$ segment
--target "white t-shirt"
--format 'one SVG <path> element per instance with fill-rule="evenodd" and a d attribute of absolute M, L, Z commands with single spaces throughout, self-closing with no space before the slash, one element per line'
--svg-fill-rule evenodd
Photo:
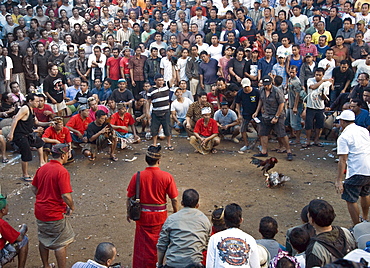
<path fill-rule="evenodd" d="M 352 63 L 352 67 L 357 67 L 357 68 L 354 79 L 353 80 L 351 84 L 352 87 L 357 85 L 358 84 L 357 79 L 359 75 L 359 74 L 364 73 L 370 73 L 370 65 L 366 65 L 366 60 L 364 59 L 358 59 Z"/>
<path fill-rule="evenodd" d="M 180 80 L 183 80 L 188 81 L 188 79 L 186 75 L 186 65 L 188 61 L 189 57 L 185 59 L 181 58 L 179 58 L 177 62 L 177 69 L 179 70 L 180 76 Z"/>
<path fill-rule="evenodd" d="M 190 104 L 194 103 L 189 99 L 190 98 L 184 97 L 183 103 L 178 102 L 178 100 L 173 101 L 171 105 L 171 112 L 174 111 L 176 111 L 177 118 L 185 119 L 186 117 L 186 115 L 190 105 Z"/>
<path fill-rule="evenodd" d="M 207 49 L 207 53 L 211 55 L 211 58 L 216 59 L 218 62 L 219 60 L 222 56 L 222 50 L 223 46 L 224 45 L 220 44 L 216 47 L 212 45 Z"/>
<path fill-rule="evenodd" d="M 287 48 L 282 45 L 281 45 L 277 48 L 276 52 L 277 58 L 280 55 L 285 55 L 285 57 L 287 57 L 293 54 L 292 51 L 292 45 L 291 45 Z"/>
<path fill-rule="evenodd" d="M 255 239 L 248 234 L 237 228 L 229 228 L 229 229 L 219 232 L 211 236 L 209 241 L 207 255 L 206 268 L 230 268 L 234 267 L 243 268 L 260 268 L 260 263 L 257 245 Z"/>
<path fill-rule="evenodd" d="M 307 25 L 309 25 L 309 23 L 308 19 L 306 15 L 302 15 L 301 13 L 301 15 L 297 17 L 295 16 L 291 17 L 290 20 L 291 21 L 293 25 L 297 23 L 301 24 L 301 31 L 304 31 L 305 30 Z"/>
<path fill-rule="evenodd" d="M 201 45 L 196 44 L 198 48 L 198 54 L 199 54 L 203 51 L 208 51 L 206 50 L 210 47 L 209 46 L 207 43 L 203 43 L 203 45 L 199 46 Z"/>
<path fill-rule="evenodd" d="M 348 154 L 346 179 L 347 179 L 354 175 L 363 175 L 370 176 L 370 140 L 369 131 L 365 128 L 358 126 L 354 123 L 349 125 L 343 130 L 342 134 L 338 137 L 337 144 L 337 154 L 340 155 Z"/>
<path fill-rule="evenodd" d="M 368 25 L 370 22 L 370 14 L 368 14 L 365 16 L 363 16 L 361 12 L 357 12 L 356 15 L 356 22 L 357 24 L 360 20 L 364 20 L 365 21 L 365 25 Z"/>
<path fill-rule="evenodd" d="M 323 79 L 327 79 L 332 78 L 332 72 L 335 67 L 336 67 L 335 61 L 333 58 L 330 62 L 327 58 L 323 58 L 325 59 L 320 60 L 318 64 L 318 68 L 319 67 L 325 68 L 323 69 L 325 70 L 328 63 L 330 66 L 325 72 Z"/>
<path fill-rule="evenodd" d="M 307 95 L 307 107 L 313 109 L 319 110 L 325 108 L 325 105 L 324 100 L 321 99 L 321 94 L 323 93 L 326 95 L 330 94 L 329 93 L 329 89 L 331 85 L 330 81 L 323 82 L 318 88 L 314 90 L 310 88 L 310 86 L 317 83 L 316 79 L 314 76 L 313 78 L 309 78 L 307 81 L 307 90 L 308 88 Z"/>
<path fill-rule="evenodd" d="M 160 68 L 163 69 L 164 69 L 164 81 L 170 81 L 171 77 L 172 79 L 173 72 L 172 63 L 167 59 L 169 58 L 165 57 L 161 59 L 160 64 Z"/>

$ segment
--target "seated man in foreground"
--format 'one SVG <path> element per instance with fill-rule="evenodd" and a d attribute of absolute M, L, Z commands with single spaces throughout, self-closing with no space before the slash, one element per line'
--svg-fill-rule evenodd
<path fill-rule="evenodd" d="M 238 122 L 238 117 L 237 115 L 233 110 L 229 109 L 229 106 L 227 102 L 221 102 L 221 109 L 215 112 L 214 118 L 216 121 L 218 125 L 220 134 L 222 138 L 226 139 L 225 135 L 231 134 L 231 140 L 236 143 L 239 143 L 239 141 L 236 137 L 238 136 L 240 132 L 240 127 L 238 126 L 239 120 Z"/>
<path fill-rule="evenodd" d="M 102 242 L 97 246 L 94 257 L 94 260 L 89 259 L 87 262 L 78 262 L 73 265 L 72 268 L 78 268 L 97 267 L 115 267 L 117 266 L 112 266 L 113 263 L 117 254 L 117 250 L 115 246 L 111 243 L 107 242 Z"/>
<path fill-rule="evenodd" d="M 194 128 L 194 135 L 190 137 L 190 143 L 196 150 L 198 152 L 202 154 L 207 154 L 210 152 L 217 153 L 217 149 L 213 148 L 220 144 L 220 139 L 218 136 L 218 126 L 215 120 L 211 118 L 212 109 L 209 107 L 204 107 L 201 112 L 203 117 L 197 121 Z"/>

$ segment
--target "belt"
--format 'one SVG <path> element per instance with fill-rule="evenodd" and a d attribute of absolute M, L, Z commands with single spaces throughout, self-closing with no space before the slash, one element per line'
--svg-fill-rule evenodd
<path fill-rule="evenodd" d="M 166 204 L 141 204 L 141 211 L 146 212 L 163 212 L 167 210 L 166 208 Z"/>

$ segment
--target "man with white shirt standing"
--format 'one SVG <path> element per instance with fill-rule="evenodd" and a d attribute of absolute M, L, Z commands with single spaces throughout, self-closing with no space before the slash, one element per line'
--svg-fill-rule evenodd
<path fill-rule="evenodd" d="M 211 37 L 211 41 L 212 45 L 206 50 L 211 57 L 212 58 L 218 61 L 219 61 L 222 56 L 222 53 L 223 45 L 219 43 L 219 39 L 217 35 L 215 35 Z"/>
<path fill-rule="evenodd" d="M 370 145 L 370 140 L 369 131 L 365 128 L 358 126 L 354 123 L 355 119 L 355 115 L 353 111 L 349 110 L 344 111 L 336 118 L 340 120 L 340 125 L 343 130 L 337 141 L 337 153 L 339 157 L 338 170 L 335 186 L 338 193 L 342 194 L 341 198 L 347 202 L 348 210 L 354 225 L 361 222 L 357 201 L 360 196 L 361 202 L 362 214 L 362 219 L 367 221 L 370 203 L 370 153 L 368 149 Z M 343 184 L 343 176 L 347 167 L 346 177 Z"/>
<path fill-rule="evenodd" d="M 318 63 L 318 67 L 322 67 L 325 71 L 323 79 L 328 79 L 332 77 L 332 72 L 333 70 L 336 66 L 335 60 L 333 59 L 334 51 L 332 48 L 329 48 L 326 52 L 326 57 L 323 59 Z"/>

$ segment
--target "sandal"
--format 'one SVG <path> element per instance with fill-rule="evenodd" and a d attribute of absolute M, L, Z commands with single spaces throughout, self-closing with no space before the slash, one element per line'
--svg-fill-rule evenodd
<path fill-rule="evenodd" d="M 303 148 L 307 148 L 311 146 L 311 144 L 305 143 L 300 146 Z"/>
<path fill-rule="evenodd" d="M 213 148 L 211 151 L 212 154 L 216 154 L 217 152 L 217 150 Z"/>
<path fill-rule="evenodd" d="M 110 159 L 115 162 L 119 161 L 117 160 L 119 159 L 115 156 L 111 156 L 111 158 Z"/>
<path fill-rule="evenodd" d="M 34 179 L 30 176 L 26 176 L 28 177 L 22 177 L 20 178 L 26 182 L 32 182 L 33 180 Z"/>
<path fill-rule="evenodd" d="M 8 163 L 9 161 L 9 159 L 5 158 L 3 158 L 2 161 L 2 163 Z"/>
<path fill-rule="evenodd" d="M 174 147 L 173 146 L 169 146 L 165 148 L 170 151 L 174 151 Z"/>
<path fill-rule="evenodd" d="M 324 147 L 324 145 L 323 144 L 319 142 L 320 143 L 313 143 L 312 145 L 319 147 Z"/>
<path fill-rule="evenodd" d="M 286 149 L 282 150 L 279 149 L 275 152 L 280 153 L 286 153 L 288 151 Z"/>

